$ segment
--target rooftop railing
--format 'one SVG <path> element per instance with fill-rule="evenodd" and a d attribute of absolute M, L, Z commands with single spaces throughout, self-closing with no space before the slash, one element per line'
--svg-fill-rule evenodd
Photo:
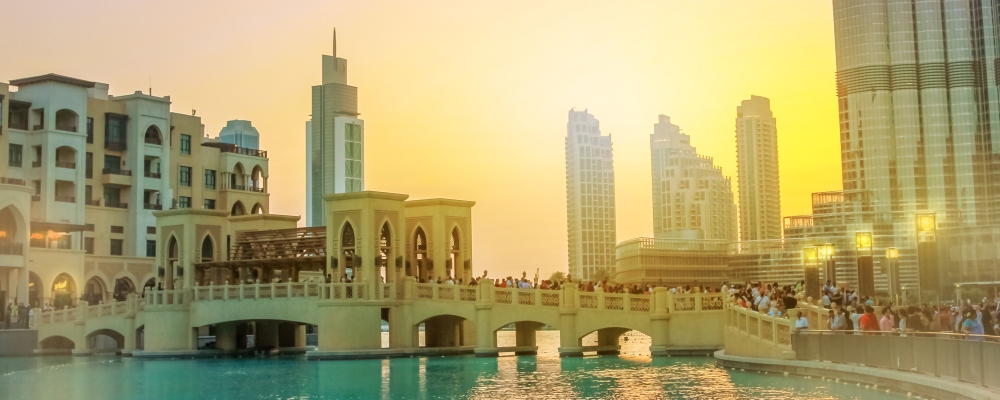
<path fill-rule="evenodd" d="M 132 171 L 130 170 L 114 168 L 104 168 L 103 170 L 103 174 L 110 175 L 115 175 L 132 176 Z"/>

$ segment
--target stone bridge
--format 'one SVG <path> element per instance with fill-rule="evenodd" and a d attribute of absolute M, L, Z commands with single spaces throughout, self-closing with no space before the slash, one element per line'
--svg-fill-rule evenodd
<path fill-rule="evenodd" d="M 305 349 L 305 325 L 318 326 L 318 345 L 306 355 L 312 359 L 376 358 L 425 354 L 450 354 L 473 353 L 484 358 L 502 353 L 535 354 L 535 333 L 542 328 L 560 331 L 560 356 L 581 356 L 585 353 L 618 354 L 620 336 L 631 329 L 651 336 L 653 355 L 707 353 L 723 347 L 726 315 L 721 294 L 671 294 L 664 288 L 656 288 L 653 293 L 637 295 L 579 291 L 574 287 L 552 290 L 495 288 L 491 280 L 483 280 L 476 286 L 420 284 L 408 276 L 396 283 L 289 283 L 201 286 L 192 289 L 148 292 L 143 300 L 132 294 L 127 301 L 42 313 L 36 321 L 41 352 L 73 348 L 74 354 L 89 354 L 94 348 L 95 335 L 112 336 L 121 352 L 141 357 L 208 355 L 237 350 L 241 325 L 253 320 L 256 348 Z M 216 351 L 198 350 L 198 331 L 210 326 L 214 332 Z M 497 332 L 506 327 L 516 329 L 516 346 L 497 347 Z M 382 346 L 382 321 L 389 323 L 389 347 Z M 582 337 L 597 332 L 597 346 L 583 346 Z M 424 345 L 420 346 L 419 333 L 422 324 L 424 329 Z"/>

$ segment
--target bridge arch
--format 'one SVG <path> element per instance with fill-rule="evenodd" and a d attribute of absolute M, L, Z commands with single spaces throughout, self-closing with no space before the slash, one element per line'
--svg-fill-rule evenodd
<path fill-rule="evenodd" d="M 113 329 L 105 328 L 99 328 L 91 331 L 86 334 L 85 337 L 86 346 L 88 350 L 93 350 L 112 349 L 107 345 L 110 344 L 102 338 L 108 338 L 114 342 L 114 349 L 117 351 L 124 349 L 125 343 L 125 335 Z"/>
<path fill-rule="evenodd" d="M 462 313 L 441 313 L 421 320 L 413 326 L 414 335 L 419 335 L 419 326 L 424 325 L 424 347 L 452 347 L 475 346 L 475 338 L 474 329 L 466 329 L 467 325 L 475 325 L 475 320 L 467 316 L 457 315 Z"/>
<path fill-rule="evenodd" d="M 44 350 L 73 350 L 76 346 L 75 342 L 65 336 L 59 335 L 52 335 L 39 340 L 39 347 Z"/>
<path fill-rule="evenodd" d="M 536 323 L 542 325 L 547 325 L 557 329 L 559 328 L 559 316 L 555 314 L 554 318 L 543 314 L 527 316 L 516 316 L 503 319 L 496 319 L 495 318 L 490 328 L 494 333 L 510 325 L 523 322 Z"/>

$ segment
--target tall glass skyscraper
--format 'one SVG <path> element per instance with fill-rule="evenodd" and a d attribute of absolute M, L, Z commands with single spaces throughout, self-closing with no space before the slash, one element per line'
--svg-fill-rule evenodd
<path fill-rule="evenodd" d="M 708 239 L 734 241 L 736 237 L 736 213 L 730 179 L 722 174 L 721 168 L 715 166 L 711 157 L 699 155 L 691 144 L 689 136 L 680 132 L 679 126 L 672 124 L 668 116 L 660 115 L 650 139 L 652 174 L 653 214 L 654 235 L 656 239 Z"/>
<path fill-rule="evenodd" d="M 735 122 L 738 176 L 740 239 L 744 241 L 778 239 L 782 237 L 776 121 L 771 112 L 769 99 L 758 96 L 751 96 L 750 100 L 744 100 L 737 108 L 737 117 Z"/>
<path fill-rule="evenodd" d="M 252 125 L 251 121 L 241 120 L 230 120 L 224 128 L 220 131 L 219 138 L 219 142 L 234 144 L 239 147 L 248 149 L 259 150 L 259 132 Z"/>
<path fill-rule="evenodd" d="M 611 136 L 601 136 L 598 120 L 586 111 L 570 110 L 565 141 L 566 164 L 569 271 L 575 279 L 590 279 L 599 271 L 605 271 L 609 278 L 614 276 L 616 236 L 615 193 Z"/>
<path fill-rule="evenodd" d="M 364 190 L 364 121 L 358 118 L 357 88 L 347 85 L 347 60 L 336 56 L 336 35 L 334 31 L 332 56 L 322 55 L 322 85 L 312 86 L 312 119 L 306 123 L 307 223 L 311 226 L 320 226 L 325 224 L 324 204 L 323 196 L 327 194 L 352 192 Z"/>

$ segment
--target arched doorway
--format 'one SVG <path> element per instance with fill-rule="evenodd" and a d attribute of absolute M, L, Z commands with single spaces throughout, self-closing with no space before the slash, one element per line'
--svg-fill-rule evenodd
<path fill-rule="evenodd" d="M 77 295 L 77 290 L 75 282 L 71 276 L 63 272 L 54 279 L 52 287 L 52 304 L 55 309 L 59 309 L 75 307 Z"/>
<path fill-rule="evenodd" d="M 380 232 L 379 249 L 379 272 L 382 282 L 388 282 L 392 280 L 389 272 L 390 258 L 392 257 L 391 234 L 391 230 L 388 222 L 385 222 Z"/>
<path fill-rule="evenodd" d="M 241 201 L 237 201 L 233 206 L 231 210 L 231 216 L 237 216 L 246 215 L 246 211 L 244 206 L 242 202 Z"/>
<path fill-rule="evenodd" d="M 29 272 L 29 279 L 28 292 L 29 290 L 28 300 L 32 308 L 41 308 L 45 305 L 48 305 L 44 298 L 44 290 L 42 281 L 37 274 L 33 272 Z"/>
<path fill-rule="evenodd" d="M 157 287 L 156 286 L 155 278 L 150 278 L 145 282 L 143 286 L 142 297 L 144 298 L 147 290 L 151 290 Z"/>
<path fill-rule="evenodd" d="M 428 282 L 432 277 L 432 263 L 427 258 L 427 242 L 426 235 L 421 227 L 418 227 L 414 235 L 414 260 L 417 266 L 417 276 L 418 282 Z"/>
<path fill-rule="evenodd" d="M 343 229 L 341 237 L 341 261 L 344 268 L 341 277 L 348 281 L 354 281 L 358 275 L 360 268 L 360 258 L 356 253 L 356 242 L 354 229 L 350 223 L 346 222 Z"/>
<path fill-rule="evenodd" d="M 115 280 L 115 286 L 113 292 L 113 299 L 117 301 L 122 301 L 126 300 L 128 295 L 136 292 L 136 287 L 133 281 L 127 277 L 123 277 Z"/>
<path fill-rule="evenodd" d="M 56 112 L 56 130 L 71 132 L 78 132 L 79 119 L 78 115 L 75 111 L 67 109 L 61 109 Z"/>
<path fill-rule="evenodd" d="M 214 261 L 214 245 L 212 241 L 211 236 L 205 236 L 201 246 L 201 262 L 210 262 Z"/>
<path fill-rule="evenodd" d="M 107 289 L 102 279 L 95 276 L 87 280 L 84 291 L 83 300 L 87 301 L 90 305 L 101 304 L 106 298 Z"/>
<path fill-rule="evenodd" d="M 250 180 L 250 190 L 257 192 L 264 192 L 264 181 L 262 168 L 258 165 L 253 168 L 251 173 Z"/>
<path fill-rule="evenodd" d="M 27 234 L 21 214 L 14 206 L 8 206 L 0 210 L 0 254 L 9 255 L 23 255 L 24 248 L 24 244 Z"/>
<path fill-rule="evenodd" d="M 241 163 L 236 163 L 230 176 L 230 188 L 243 191 L 247 190 L 247 179 L 245 171 Z"/>

